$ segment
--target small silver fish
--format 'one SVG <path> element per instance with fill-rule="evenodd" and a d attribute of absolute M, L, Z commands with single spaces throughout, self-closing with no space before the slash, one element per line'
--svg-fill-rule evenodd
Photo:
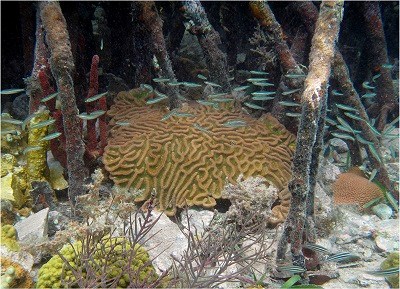
<path fill-rule="evenodd" d="M 100 50 L 103 50 L 104 44 L 103 38 L 101 38 L 100 46 Z"/>
<path fill-rule="evenodd" d="M 1 118 L 1 123 L 5 123 L 17 125 L 22 125 L 23 123 L 23 121 L 15 119 Z"/>
<path fill-rule="evenodd" d="M 377 204 L 378 203 L 382 200 L 382 197 L 377 197 L 379 198 L 376 198 L 364 204 L 362 207 L 365 209 L 372 207 L 372 206 Z"/>
<path fill-rule="evenodd" d="M 363 98 L 372 98 L 376 96 L 376 93 L 366 93 L 361 96 Z"/>
<path fill-rule="evenodd" d="M 170 82 L 168 82 L 167 85 L 172 86 L 178 86 L 184 84 L 182 82 L 172 81 Z"/>
<path fill-rule="evenodd" d="M 307 76 L 304 74 L 286 74 L 285 77 L 292 79 L 300 78 L 305 77 Z"/>
<path fill-rule="evenodd" d="M 218 106 L 218 104 L 210 101 L 201 100 L 197 100 L 198 103 L 203 105 L 210 106 L 214 106 L 212 107 Z"/>
<path fill-rule="evenodd" d="M 193 126 L 197 129 L 201 131 L 209 134 L 210 132 L 209 130 L 202 126 L 197 123 L 194 123 Z"/>
<path fill-rule="evenodd" d="M 98 94 L 86 99 L 85 98 L 85 103 L 87 103 L 95 101 L 103 97 L 109 93 L 107 92 L 103 92 L 105 93 Z"/>
<path fill-rule="evenodd" d="M 208 95 L 208 98 L 212 98 L 210 99 L 215 98 L 221 97 L 227 95 L 227 93 L 218 93 L 216 94 L 212 94 Z"/>
<path fill-rule="evenodd" d="M 370 82 L 365 81 L 365 83 L 364 81 L 362 85 L 363 87 L 363 88 L 367 89 L 371 89 L 371 90 L 376 88 L 372 86 L 368 83 Z"/>
<path fill-rule="evenodd" d="M 237 92 L 245 90 L 251 86 L 246 85 L 248 86 L 240 86 L 233 89 L 234 92 Z"/>
<path fill-rule="evenodd" d="M 23 151 L 22 153 L 25 155 L 26 154 L 29 152 L 36 151 L 44 148 L 40 146 L 27 146 Z"/>
<path fill-rule="evenodd" d="M 343 96 L 344 94 L 343 93 L 338 91 L 339 90 L 332 90 L 332 95 L 339 96 Z"/>
<path fill-rule="evenodd" d="M 197 74 L 197 78 L 204 80 L 207 80 L 207 77 L 201 74 Z"/>
<path fill-rule="evenodd" d="M 353 141 L 355 141 L 354 137 L 351 136 L 347 134 L 341 133 L 337 133 L 333 132 L 330 134 L 336 137 L 341 139 L 345 139 Z"/>
<path fill-rule="evenodd" d="M 354 130 L 352 128 L 338 124 L 336 127 L 340 130 L 353 134 L 354 134 Z"/>
<path fill-rule="evenodd" d="M 25 89 L 19 89 L 15 88 L 13 89 L 8 89 L 2 90 L 1 89 L 0 94 L 6 95 L 10 95 L 20 93 L 25 91 Z"/>
<path fill-rule="evenodd" d="M 168 96 L 166 94 L 162 93 L 155 89 L 154 92 L 157 96 L 162 97 L 163 97 L 167 98 Z"/>
<path fill-rule="evenodd" d="M 47 119 L 49 120 L 42 121 L 38 123 L 34 124 L 30 126 L 30 129 L 37 129 L 45 127 L 50 125 L 54 123 L 55 123 L 56 120 L 54 119 Z"/>
<path fill-rule="evenodd" d="M 358 134 L 357 133 L 356 138 L 360 143 L 368 145 L 371 144 L 373 144 L 373 142 L 368 141 L 363 138 L 363 137 Z"/>
<path fill-rule="evenodd" d="M 216 102 L 229 102 L 235 100 L 232 98 L 213 98 L 212 100 Z"/>
<path fill-rule="evenodd" d="M 368 145 L 369 150 L 376 160 L 377 160 L 381 163 L 382 161 L 377 150 L 376 149 L 373 143 Z"/>
<path fill-rule="evenodd" d="M 289 117 L 294 117 L 298 118 L 301 117 L 301 113 L 295 113 L 289 112 L 284 114 Z"/>
<path fill-rule="evenodd" d="M 256 86 L 267 87 L 274 86 L 274 84 L 269 82 L 253 82 L 252 84 Z"/>
<path fill-rule="evenodd" d="M 153 81 L 157 83 L 161 83 L 168 82 L 171 80 L 168 78 L 153 78 Z"/>
<path fill-rule="evenodd" d="M 40 141 L 48 141 L 56 138 L 60 136 L 61 134 L 60 132 L 56 132 L 54 133 L 53 133 L 42 138 Z"/>
<path fill-rule="evenodd" d="M 375 177 L 378 171 L 377 169 L 373 169 L 370 175 L 369 180 L 370 181 L 372 181 Z"/>
<path fill-rule="evenodd" d="M 388 190 L 384 190 L 384 193 L 385 197 L 393 208 L 394 208 L 396 212 L 399 212 L 399 205 L 397 201 L 393 196 L 391 192 Z M 398 183 L 398 180 L 397 181 Z"/>
<path fill-rule="evenodd" d="M 251 83 L 256 82 L 261 82 L 266 81 L 269 79 L 267 78 L 250 78 L 246 80 L 249 82 L 253 82 Z"/>
<path fill-rule="evenodd" d="M 246 102 L 243 104 L 250 108 L 255 109 L 261 110 L 265 110 L 266 109 L 260 106 L 249 102 Z"/>
<path fill-rule="evenodd" d="M 262 71 L 257 71 L 253 70 L 249 72 L 253 75 L 269 75 L 269 73 Z"/>
<path fill-rule="evenodd" d="M 337 122 L 328 117 L 325 117 L 326 122 L 331 125 L 337 125 Z"/>
<path fill-rule="evenodd" d="M 168 119 L 176 113 L 176 109 L 174 109 L 161 118 L 161 121 L 164 121 Z"/>
<path fill-rule="evenodd" d="M 42 99 L 41 100 L 42 103 L 46 102 L 58 96 L 59 92 L 55 92 L 55 93 L 49 95 Z"/>
<path fill-rule="evenodd" d="M 30 120 L 38 115 L 38 113 L 33 113 L 29 115 L 28 115 L 24 120 L 22 124 L 22 130 L 26 130 L 25 129 L 27 125 L 30 121 Z"/>
<path fill-rule="evenodd" d="M 220 87 L 222 86 L 218 84 L 213 82 L 207 81 L 205 81 L 203 82 L 207 85 L 209 85 L 213 87 Z"/>
<path fill-rule="evenodd" d="M 166 99 L 168 99 L 168 98 L 165 94 L 164 96 L 160 96 L 156 98 L 150 99 L 146 101 L 146 105 L 147 103 L 148 105 L 157 103 Z"/>
<path fill-rule="evenodd" d="M 341 125 L 345 127 L 349 130 L 354 133 L 354 131 L 350 124 L 347 122 L 342 118 L 338 116 L 337 115 L 337 119 Z"/>
<path fill-rule="evenodd" d="M 375 80 L 379 78 L 381 75 L 382 74 L 376 74 L 378 75 L 374 75 L 372 78 L 372 81 L 375 82 Z"/>
<path fill-rule="evenodd" d="M 390 69 L 394 68 L 392 67 L 394 66 L 388 63 L 385 63 L 387 64 L 383 64 L 381 67 L 383 68 Z"/>
<path fill-rule="evenodd" d="M 283 96 L 289 95 L 294 93 L 300 91 L 300 88 L 299 88 L 297 89 L 296 89 L 285 91 L 281 93 Z"/>
<path fill-rule="evenodd" d="M 280 101 L 279 104 L 283 106 L 293 107 L 297 107 L 301 106 L 301 104 L 293 102 L 287 101 Z"/>
<path fill-rule="evenodd" d="M 251 93 L 251 95 L 256 96 L 268 96 L 276 94 L 276 92 L 274 91 L 259 91 Z"/>
<path fill-rule="evenodd" d="M 260 95 L 262 96 L 255 96 L 250 99 L 257 101 L 263 101 L 272 100 L 276 97 L 270 96 L 264 96 Z"/>
<path fill-rule="evenodd" d="M 341 109 L 344 110 L 351 111 L 355 111 L 355 112 L 359 111 L 355 108 L 347 105 L 337 103 L 336 106 Z"/>
<path fill-rule="evenodd" d="M 99 111 L 95 111 L 89 114 L 85 113 L 87 112 L 78 115 L 78 117 L 84 120 L 93 120 L 97 118 L 106 113 L 106 112 L 102 110 L 97 110 Z"/>
<path fill-rule="evenodd" d="M 373 126 L 374 125 L 368 122 L 369 121 L 364 120 L 366 124 L 367 124 L 374 134 L 378 136 L 379 138 L 381 135 L 381 133 Z"/>
<path fill-rule="evenodd" d="M 172 115 L 174 116 L 181 117 L 195 117 L 195 115 L 190 113 L 180 112 L 176 112 Z"/>
<path fill-rule="evenodd" d="M 143 89 L 150 90 L 148 91 L 153 91 L 154 90 L 152 86 L 148 84 L 140 84 L 140 87 Z"/>
<path fill-rule="evenodd" d="M 118 121 L 114 123 L 117 125 L 122 126 L 128 126 L 132 123 L 128 122 L 122 121 Z"/>
<path fill-rule="evenodd" d="M 228 121 L 222 124 L 225 125 L 223 126 L 235 128 L 238 127 L 243 127 L 247 125 L 247 123 L 245 121 L 241 120 L 232 120 Z"/>
<path fill-rule="evenodd" d="M 14 129 L 10 130 L 1 130 L 1 135 L 5 135 L 9 134 L 14 135 L 18 135 L 19 131 L 18 131 Z"/>
<path fill-rule="evenodd" d="M 361 117 L 357 115 L 355 115 L 349 112 L 344 112 L 345 115 L 353 119 L 360 121 L 364 121 L 365 120 Z"/>
<path fill-rule="evenodd" d="M 195 88 L 200 87 L 203 85 L 191 82 L 182 82 L 182 85 L 189 88 Z"/>

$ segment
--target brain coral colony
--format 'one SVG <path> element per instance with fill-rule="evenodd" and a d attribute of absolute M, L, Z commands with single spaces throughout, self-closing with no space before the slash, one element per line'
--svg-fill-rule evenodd
<path fill-rule="evenodd" d="M 1 288 L 209 288 L 234 286 L 239 288 L 292 288 L 297 285 L 307 286 L 388 288 L 398 286 L 399 112 L 399 3 L 395 1 L 189 1 L 40 1 L 3 1 L 1 7 L 8 19 L 2 27 L 1 106 Z"/>
<path fill-rule="evenodd" d="M 164 210 L 167 215 L 175 215 L 177 207 L 197 205 L 212 209 L 216 204 L 215 199 L 221 198 L 221 193 L 226 181 L 234 184 L 241 173 L 246 178 L 253 176 L 262 176 L 281 191 L 285 191 L 290 175 L 290 167 L 294 146 L 294 136 L 289 132 L 272 117 L 268 115 L 262 119 L 257 120 L 237 110 L 219 109 L 201 104 L 184 106 L 180 109 L 169 112 L 164 105 L 145 105 L 149 94 L 140 90 L 126 92 L 122 92 L 116 97 L 114 105 L 108 113 L 114 118 L 109 122 L 112 126 L 110 140 L 105 152 L 103 161 L 114 182 L 123 187 L 131 187 L 142 191 L 136 201 L 149 200 L 153 187 L 156 191 L 159 209 Z"/>

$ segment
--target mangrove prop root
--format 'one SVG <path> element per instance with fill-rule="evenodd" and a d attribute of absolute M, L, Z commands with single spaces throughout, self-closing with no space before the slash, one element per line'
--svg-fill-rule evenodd
<path fill-rule="evenodd" d="M 365 109 L 362 103 L 359 95 L 355 89 L 351 80 L 350 79 L 349 71 L 347 66 L 341 54 L 337 50 L 335 53 L 333 68 L 333 76 L 338 82 L 341 88 L 341 90 L 347 97 L 342 100 L 346 104 L 356 108 L 360 116 L 365 121 L 359 121 L 358 124 L 362 131 L 362 134 L 367 141 L 373 142 L 373 145 L 380 159 L 383 160 L 382 155 L 380 151 L 380 146 L 379 141 L 371 129 L 366 123 L 369 122 L 369 118 Z M 368 146 L 366 146 L 367 151 L 369 159 L 374 168 L 378 170 L 377 178 L 386 188 L 391 189 L 391 184 L 388 175 L 387 171 L 383 163 L 376 159 Z"/>
<path fill-rule="evenodd" d="M 63 133 L 66 137 L 66 143 L 67 165 L 69 181 L 68 195 L 71 203 L 75 205 L 76 201 L 76 197 L 85 193 L 84 181 L 88 174 L 83 162 L 84 146 L 82 138 L 80 121 L 77 116 L 78 112 L 75 99 L 72 75 L 74 68 L 74 64 L 66 22 L 58 2 L 39 2 L 42 22 L 46 33 L 46 41 L 51 53 L 50 64 L 52 73 L 56 81 L 61 102 L 61 109 L 63 117 L 64 129 Z"/>
<path fill-rule="evenodd" d="M 184 1 L 184 12 L 185 16 L 195 23 L 190 29 L 191 33 L 197 36 L 198 40 L 206 58 L 207 65 L 208 65 L 212 80 L 220 84 L 225 91 L 230 91 L 231 87 L 228 78 L 228 68 L 226 55 L 222 52 L 218 46 L 222 43 L 219 35 L 209 22 L 205 11 L 201 4 L 198 0 L 192 1 Z"/>
<path fill-rule="evenodd" d="M 284 74 L 293 73 L 301 74 L 302 72 L 291 52 L 287 43 L 284 38 L 281 26 L 277 21 L 273 13 L 268 4 L 264 1 L 250 1 L 250 8 L 253 15 L 258 20 L 260 24 L 273 38 L 275 45 L 275 49 L 279 59 L 282 70 Z M 296 131 L 296 126 L 292 118 L 287 117 L 285 113 L 286 108 L 278 103 L 282 100 L 281 89 L 279 87 L 277 97 L 275 98 L 271 113 L 276 118 L 291 131 Z M 302 88 L 302 80 L 298 79 L 291 79 L 283 77 L 279 86 L 280 87 L 286 87 L 290 89 Z M 293 94 L 291 101 L 300 102 L 301 98 L 300 92 Z"/>
<path fill-rule="evenodd" d="M 342 17 L 343 2 L 330 2 L 326 1 L 321 4 L 319 15 L 316 25 L 315 33 L 312 40 L 309 71 L 305 81 L 305 88 L 302 98 L 303 103 L 302 108 L 302 113 L 297 138 L 296 148 L 293 163 L 292 178 L 289 184 L 289 189 L 292 195 L 292 200 L 288 217 L 285 223 L 284 231 L 278 245 L 277 256 L 278 261 L 284 259 L 286 251 L 286 245 L 290 240 L 292 260 L 293 264 L 305 268 L 305 259 L 302 253 L 302 245 L 304 241 L 303 234 L 304 229 L 307 218 L 307 201 L 311 202 L 308 195 L 315 190 L 311 186 L 311 184 L 315 185 L 315 181 L 309 178 L 315 178 L 318 166 L 312 167 L 311 165 L 318 164 L 318 157 L 316 155 L 320 149 L 321 139 L 317 140 L 317 137 L 322 138 L 324 129 L 319 127 L 324 122 L 319 120 L 324 106 L 331 65 L 334 55 L 335 46 L 338 36 L 340 24 Z"/>
<path fill-rule="evenodd" d="M 40 102 L 43 96 L 43 94 L 39 77 L 39 72 L 47 73 L 49 65 L 47 60 L 48 56 L 48 50 L 45 43 L 44 32 L 40 15 L 39 9 L 37 9 L 36 18 L 36 40 L 34 52 L 34 60 L 32 72 L 28 82 L 27 80 L 29 100 L 29 113 L 31 114 L 37 111 L 41 102 Z"/>
<path fill-rule="evenodd" d="M 154 1 L 150 1 L 146 2 L 140 2 L 142 9 L 142 13 L 141 18 L 149 31 L 150 35 L 153 53 L 154 53 L 159 63 L 162 70 L 162 77 L 169 78 L 171 81 L 176 82 L 176 78 L 174 73 L 169 55 L 167 50 L 162 28 L 163 24 L 161 19 L 157 11 Z M 173 86 L 166 86 L 167 93 L 169 100 L 170 110 L 180 107 L 179 95 L 179 91 L 177 87 Z"/>
<path fill-rule="evenodd" d="M 376 109 L 371 109 L 371 116 L 375 118 L 379 113 L 378 125 L 377 129 L 382 132 L 387 122 L 387 117 L 388 113 L 398 108 L 395 98 L 394 89 L 390 69 L 388 68 L 382 67 L 382 65 L 388 63 L 387 47 L 383 27 L 379 5 L 379 2 L 375 1 L 366 1 L 360 3 L 362 12 L 364 19 L 366 28 L 365 31 L 368 38 L 369 47 L 368 51 L 369 55 L 368 60 L 369 65 L 372 70 L 372 73 L 376 74 L 380 73 L 381 75 L 377 80 L 377 96 Z"/>

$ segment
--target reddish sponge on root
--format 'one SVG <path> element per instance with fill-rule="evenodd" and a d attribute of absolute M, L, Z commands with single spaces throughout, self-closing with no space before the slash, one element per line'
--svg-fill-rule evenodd
<path fill-rule="evenodd" d="M 378 197 L 383 197 L 383 193 L 379 187 L 374 183 L 365 178 L 362 173 L 359 169 L 352 169 L 348 171 L 350 172 L 340 174 L 338 178 L 332 187 L 334 194 L 333 193 L 334 204 L 357 204 L 361 206 Z"/>

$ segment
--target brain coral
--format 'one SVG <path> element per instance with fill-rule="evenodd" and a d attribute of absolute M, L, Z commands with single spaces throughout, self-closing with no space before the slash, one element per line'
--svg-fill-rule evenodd
<path fill-rule="evenodd" d="M 361 206 L 378 197 L 383 197 L 383 193 L 379 187 L 374 183 L 370 181 L 364 177 L 362 171 L 353 168 L 346 173 L 343 173 L 339 175 L 338 179 L 334 182 L 332 186 L 334 203 L 339 204 L 358 204 Z"/>
<path fill-rule="evenodd" d="M 236 184 L 240 173 L 246 178 L 250 176 L 261 176 L 280 190 L 281 206 L 274 208 L 277 213 L 286 215 L 288 207 L 287 183 L 291 175 L 291 159 L 293 154 L 295 137 L 271 116 L 267 115 L 257 120 L 238 110 L 218 109 L 196 103 L 179 108 L 180 115 L 172 115 L 166 119 L 167 108 L 158 104 L 152 105 L 144 105 L 148 94 L 140 90 L 132 90 L 127 92 L 120 92 L 116 98 L 115 103 L 108 112 L 111 117 L 111 135 L 103 157 L 104 164 L 114 182 L 122 187 L 140 189 L 142 193 L 134 200 L 138 202 L 149 199 L 153 188 L 157 193 L 158 208 L 165 211 L 167 215 L 174 215 L 177 209 L 189 205 L 199 205 L 209 208 L 216 204 L 215 199 L 221 198 L 222 189 L 228 183 Z M 245 126 L 237 126 L 237 120 L 245 121 Z"/>

